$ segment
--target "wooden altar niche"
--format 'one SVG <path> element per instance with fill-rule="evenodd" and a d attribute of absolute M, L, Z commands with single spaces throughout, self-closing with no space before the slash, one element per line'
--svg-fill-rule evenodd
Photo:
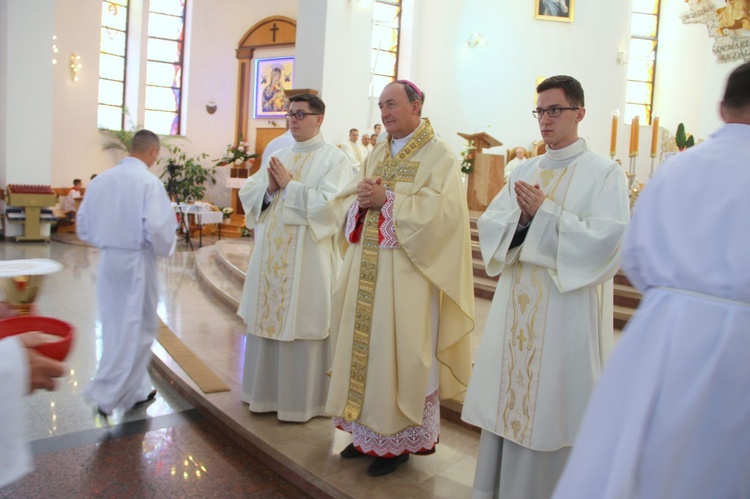
<path fill-rule="evenodd" d="M 290 18 L 282 16 L 271 16 L 260 21 L 250 28 L 241 38 L 236 51 L 239 66 L 238 71 L 237 102 L 235 136 L 235 145 L 243 138 L 249 137 L 249 120 L 253 106 L 253 62 L 255 50 L 264 47 L 278 47 L 289 46 L 293 47 L 296 43 L 296 21 Z M 258 170 L 260 163 L 260 157 L 263 151 L 257 147 L 255 152 L 259 155 L 250 171 L 238 169 L 230 170 L 230 177 L 246 177 Z M 239 189 L 232 189 L 232 207 L 237 214 L 245 214 L 238 196 Z M 279 128 L 279 135 L 285 132 L 285 128 Z M 256 145 L 259 138 L 256 131 Z M 260 132 L 265 135 L 269 132 Z M 264 148 L 267 141 L 263 144 Z"/>
<path fill-rule="evenodd" d="M 468 175 L 467 192 L 467 203 L 470 211 L 485 211 L 487 207 L 504 185 L 504 173 L 505 159 L 503 155 L 488 154 L 482 153 L 482 149 L 501 146 L 502 142 L 483 132 L 473 134 L 457 133 L 463 138 L 473 143 L 475 147 L 475 158 L 473 168 L 473 172 Z"/>

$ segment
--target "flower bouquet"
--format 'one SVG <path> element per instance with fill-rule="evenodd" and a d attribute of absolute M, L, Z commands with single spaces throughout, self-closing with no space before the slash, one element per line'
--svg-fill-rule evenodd
<path fill-rule="evenodd" d="M 461 152 L 462 159 L 461 168 L 461 172 L 465 174 L 469 174 L 473 172 L 474 166 L 475 154 L 476 148 L 474 145 L 473 141 L 469 141 L 465 150 Z"/>
<path fill-rule="evenodd" d="M 223 214 L 223 218 L 227 219 L 231 217 L 231 216 L 234 212 L 233 208 L 229 207 L 224 207 L 220 210 Z"/>
<path fill-rule="evenodd" d="M 240 169 L 245 162 L 252 162 L 257 156 L 257 154 L 250 153 L 249 145 L 246 141 L 242 141 L 236 146 L 228 145 L 223 157 L 217 160 L 216 166 L 224 166 L 228 165 Z"/>

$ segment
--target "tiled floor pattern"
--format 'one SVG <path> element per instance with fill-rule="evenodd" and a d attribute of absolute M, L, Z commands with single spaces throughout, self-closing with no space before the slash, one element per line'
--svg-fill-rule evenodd
<path fill-rule="evenodd" d="M 349 443 L 348 434 L 334 430 L 328 418 L 316 418 L 305 424 L 281 424 L 273 414 L 252 414 L 238 398 L 244 353 L 244 324 L 227 306 L 203 291 L 194 271 L 194 254 L 181 242 L 173 258 L 159 260 L 160 296 L 159 315 L 179 337 L 233 389 L 227 393 L 203 394 L 155 342 L 155 365 L 167 378 L 153 380 L 159 392 L 156 401 L 139 410 L 114 415 L 113 424 L 130 430 L 107 429 L 82 397 L 81 389 L 95 371 L 100 343 L 100 326 L 96 318 L 95 297 L 98 251 L 72 241 L 45 243 L 0 243 L 1 259 L 50 258 L 63 262 L 64 270 L 48 277 L 37 303 L 39 313 L 73 322 L 79 335 L 67 361 L 70 370 L 56 392 L 38 392 L 28 398 L 27 434 L 37 452 L 37 470 L 14 487 L 0 492 L 0 497 L 130 497 L 302 497 L 303 492 L 273 472 L 282 466 L 289 470 L 282 474 L 299 485 L 295 475 L 306 480 L 305 490 L 317 497 L 323 492 L 335 497 L 470 497 L 478 439 L 475 431 L 444 421 L 437 454 L 415 458 L 388 477 L 371 478 L 364 474 L 369 460 L 342 461 L 337 453 Z M 242 454 L 242 447 L 254 446 L 262 453 Z M 210 424 L 218 422 L 234 437 L 230 438 Z M 271 468 L 258 468 L 257 459 Z M 207 419 L 198 416 L 194 405 Z M 194 474 L 200 470 L 202 479 Z"/>

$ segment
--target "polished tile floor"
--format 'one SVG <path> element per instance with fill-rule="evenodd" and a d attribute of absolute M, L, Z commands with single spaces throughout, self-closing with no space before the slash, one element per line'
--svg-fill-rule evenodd
<path fill-rule="evenodd" d="M 0 242 L 0 255 L 3 259 L 50 258 L 63 262 L 64 270 L 48 277 L 38 301 L 38 313 L 69 321 L 77 327 L 78 339 L 68 359 L 69 373 L 55 392 L 37 392 L 28 398 L 27 434 L 35 454 L 36 471 L 1 493 L 2 497 L 306 497 L 301 487 L 312 496 L 357 497 L 470 497 L 479 435 L 470 429 L 444 421 L 438 450 L 434 455 L 416 457 L 387 477 L 371 478 L 364 473 L 369 460 L 342 461 L 337 454 L 350 442 L 347 434 L 334 430 L 328 418 L 316 418 L 305 424 L 279 423 L 273 414 L 251 414 L 240 400 L 239 392 L 244 354 L 244 325 L 232 310 L 202 290 L 194 268 L 194 254 L 181 243 L 175 256 L 159 261 L 160 293 L 159 315 L 182 340 L 232 388 L 229 392 L 204 394 L 156 342 L 154 346 L 154 383 L 160 393 L 154 402 L 133 412 L 115 414 L 108 427 L 82 398 L 82 388 L 95 372 L 101 333 L 96 318 L 95 297 L 98 251 L 80 244 L 70 237 L 49 243 Z M 478 303 L 478 318 L 486 313 L 487 303 Z M 204 245 L 212 243 L 204 237 Z"/>
<path fill-rule="evenodd" d="M 64 270 L 48 277 L 37 301 L 38 313 L 63 319 L 75 325 L 78 336 L 67 362 L 68 373 L 54 392 L 37 391 L 27 398 L 26 433 L 34 455 L 35 471 L 16 483 L 0 491 L 0 498 L 33 497 L 57 498 L 108 497 L 308 497 L 305 493 L 221 431 L 176 390 L 173 382 L 152 369 L 152 378 L 159 395 L 153 402 L 127 413 L 117 412 L 108 424 L 95 414 L 94 408 L 83 399 L 82 388 L 95 372 L 100 345 L 100 329 L 96 319 L 95 284 L 99 251 L 80 244 L 0 242 L 1 259 L 51 258 L 64 264 Z M 159 310 L 163 313 L 185 284 L 187 288 L 193 277 L 189 264 L 193 254 L 181 250 L 171 259 L 160 262 L 160 276 L 163 294 Z M 207 313 L 189 302 L 173 309 Z M 187 313 L 183 319 L 193 320 Z"/>

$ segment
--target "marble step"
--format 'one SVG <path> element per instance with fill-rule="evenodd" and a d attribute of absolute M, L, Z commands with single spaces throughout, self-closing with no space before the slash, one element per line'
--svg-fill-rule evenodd
<path fill-rule="evenodd" d="M 627 307 L 620 305 L 613 305 L 613 324 L 615 329 L 623 330 L 625 326 L 629 320 L 631 320 L 634 315 L 636 311 L 634 308 Z"/>
<path fill-rule="evenodd" d="M 194 252 L 196 273 L 199 282 L 203 285 L 202 289 L 219 300 L 232 310 L 237 310 L 242 291 L 242 285 L 235 279 L 228 277 L 225 268 L 217 263 L 217 245 L 211 245 L 199 249 Z"/>
<path fill-rule="evenodd" d="M 500 275 L 494 276 L 489 276 L 486 272 L 486 268 L 484 264 L 481 259 L 474 258 L 472 262 L 473 268 L 473 274 L 475 279 L 479 277 L 495 281 L 498 281 Z"/>
<path fill-rule="evenodd" d="M 628 284 L 621 284 L 615 283 L 613 287 L 614 297 L 614 304 L 633 309 L 635 309 L 639 306 L 642 296 L 640 292 Z"/>
<path fill-rule="evenodd" d="M 221 241 L 217 242 L 216 264 L 224 271 L 228 278 L 233 279 L 242 289 L 254 244 L 253 238 L 239 238 L 231 241 Z"/>

